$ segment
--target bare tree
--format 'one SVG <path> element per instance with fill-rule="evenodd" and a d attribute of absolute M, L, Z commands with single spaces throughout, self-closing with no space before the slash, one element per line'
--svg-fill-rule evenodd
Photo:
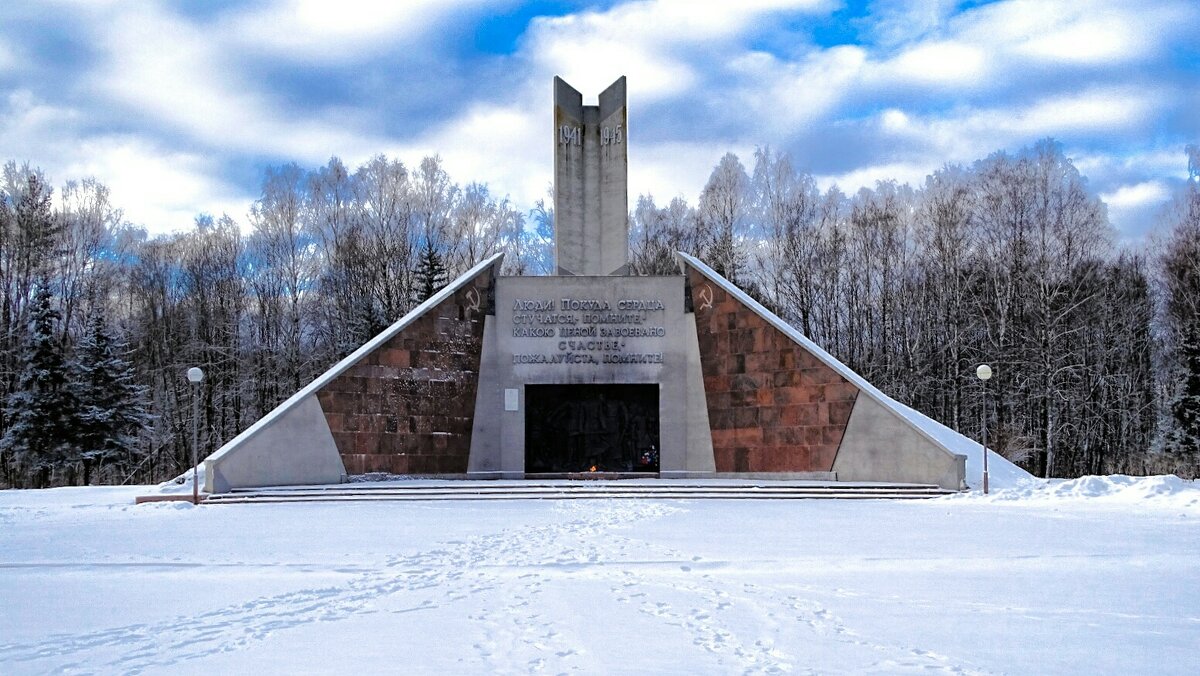
<path fill-rule="evenodd" d="M 486 185 L 471 182 L 461 193 L 454 207 L 451 218 L 447 266 L 452 277 L 460 274 L 498 251 L 501 247 L 506 228 L 510 226 L 515 212 L 507 198 L 498 201 L 493 198 Z"/>
<path fill-rule="evenodd" d="M 703 236 L 706 242 L 704 255 L 715 271 L 737 284 L 745 266 L 745 255 L 740 246 L 739 239 L 746 233 L 750 192 L 750 180 L 736 155 L 727 152 L 717 164 L 701 193 L 698 209 L 698 223 L 703 229 Z"/>
<path fill-rule="evenodd" d="M 815 181 L 810 174 L 796 172 L 788 155 L 773 154 L 769 147 L 756 150 L 753 177 L 751 182 L 755 244 L 752 263 L 757 284 L 764 295 L 781 314 L 798 324 L 801 331 L 807 335 L 812 335 L 815 285 L 813 277 L 820 240 L 817 224 L 819 196 Z"/>
<path fill-rule="evenodd" d="M 123 212 L 111 204 L 108 188 L 91 178 L 79 182 L 68 181 L 60 192 L 60 208 L 56 215 L 59 220 L 60 252 L 55 273 L 62 310 L 64 331 L 77 335 L 82 331 L 86 307 L 82 313 L 79 306 L 88 299 L 103 300 L 113 275 L 112 266 L 106 253 L 112 246 L 114 233 L 120 225 Z"/>
<path fill-rule="evenodd" d="M 402 162 L 379 155 L 355 171 L 353 186 L 353 208 L 357 237 L 353 246 L 345 249 L 343 254 L 349 256 L 346 264 L 363 269 L 368 287 L 367 294 L 360 302 L 378 307 L 383 326 L 398 319 L 411 308 L 416 284 L 414 278 L 420 248 L 422 228 L 418 211 L 421 207 L 408 171 Z M 362 291 L 354 290 L 351 295 L 361 297 Z M 435 170 L 436 180 L 442 178 Z M 371 336 L 359 334 L 359 339 Z"/>
<path fill-rule="evenodd" d="M 281 390 L 290 392 L 299 389 L 305 376 L 311 320 L 307 300 L 316 283 L 319 267 L 317 244 L 303 221 L 305 197 L 303 172 L 296 164 L 267 170 L 260 198 L 250 208 L 249 221 L 254 230 L 247 240 L 248 278 L 254 308 L 255 344 L 252 374 L 255 385 L 256 408 L 265 414 L 280 397 Z"/>

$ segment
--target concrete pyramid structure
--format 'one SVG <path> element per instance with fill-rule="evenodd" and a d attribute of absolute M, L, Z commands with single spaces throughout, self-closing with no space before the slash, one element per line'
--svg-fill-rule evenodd
<path fill-rule="evenodd" d="M 665 392 L 659 408 L 677 413 L 660 415 L 658 475 L 669 477 L 759 477 L 926 483 L 954 489 L 965 487 L 966 455 L 962 443 L 946 443 L 945 433 L 930 432 L 930 421 L 893 401 L 699 260 L 680 253 L 683 275 L 657 278 L 572 278 L 573 283 L 592 286 L 591 295 L 615 282 L 647 282 L 678 292 L 662 301 L 679 316 L 664 322 L 679 338 L 656 337 L 660 350 L 661 364 L 577 364 L 558 384 L 648 382 Z M 504 417 L 521 418 L 522 384 L 496 375 L 504 367 L 514 371 L 513 349 L 503 347 L 500 332 L 521 348 L 523 335 L 512 341 L 512 307 L 497 308 L 495 298 L 512 296 L 505 287 L 529 282 L 554 285 L 556 278 L 499 278 L 501 255 L 485 260 L 336 365 L 217 451 L 206 462 L 206 492 L 272 485 L 338 483 L 349 475 L 379 472 L 397 475 L 518 478 L 526 475 L 524 438 L 504 424 Z M 525 384 L 535 386 L 549 380 L 544 363 L 535 365 L 542 370 Z M 516 389 L 516 411 L 505 411 L 506 390 Z M 562 343 L 555 330 L 552 337 L 530 339 Z"/>

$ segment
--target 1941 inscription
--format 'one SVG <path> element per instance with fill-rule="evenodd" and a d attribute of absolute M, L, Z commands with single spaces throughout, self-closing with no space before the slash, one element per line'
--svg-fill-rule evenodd
<path fill-rule="evenodd" d="M 558 133 L 558 141 L 559 145 L 563 145 L 578 146 L 582 145 L 582 128 L 573 125 L 565 124 L 559 126 Z"/>

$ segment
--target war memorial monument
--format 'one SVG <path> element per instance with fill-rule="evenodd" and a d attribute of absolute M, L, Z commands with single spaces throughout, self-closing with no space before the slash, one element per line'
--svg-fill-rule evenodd
<path fill-rule="evenodd" d="M 350 475 L 373 473 L 461 478 L 574 477 L 588 472 L 614 477 L 802 479 L 923 483 L 953 490 L 964 488 L 965 460 L 916 423 L 911 411 L 899 405 L 694 257 L 679 253 L 679 274 L 671 276 L 628 275 L 628 122 L 624 76 L 599 95 L 598 105 L 584 105 L 581 93 L 555 77 L 553 122 L 556 276 L 499 276 L 501 254 L 483 261 L 319 377 L 205 460 L 205 491 L 216 494 L 249 487 L 340 483 Z"/>

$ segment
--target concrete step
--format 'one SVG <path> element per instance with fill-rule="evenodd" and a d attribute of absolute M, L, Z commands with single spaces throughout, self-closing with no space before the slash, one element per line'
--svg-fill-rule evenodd
<path fill-rule="evenodd" d="M 390 482 L 380 485 L 368 483 L 319 486 L 274 487 L 253 489 L 238 489 L 232 492 L 205 496 L 205 504 L 230 504 L 288 502 L 487 500 L 570 499 L 920 499 L 937 497 L 955 493 L 933 485 L 869 483 L 796 483 L 774 484 L 750 483 L 668 483 L 590 482 L 584 483 L 464 482 L 419 483 L 415 482 Z"/>
<path fill-rule="evenodd" d="M 557 500 L 588 499 L 711 499 L 744 500 L 827 499 L 858 500 L 871 499 L 927 499 L 940 496 L 905 493 L 872 495 L 846 492 L 847 493 L 754 495 L 712 494 L 691 493 L 685 494 L 605 494 L 583 495 L 579 494 L 509 495 L 441 495 L 419 496 L 412 495 L 346 496 L 329 495 L 317 496 L 271 496 L 249 495 L 215 499 L 205 498 L 201 504 L 244 504 L 322 502 L 445 501 Z"/>

